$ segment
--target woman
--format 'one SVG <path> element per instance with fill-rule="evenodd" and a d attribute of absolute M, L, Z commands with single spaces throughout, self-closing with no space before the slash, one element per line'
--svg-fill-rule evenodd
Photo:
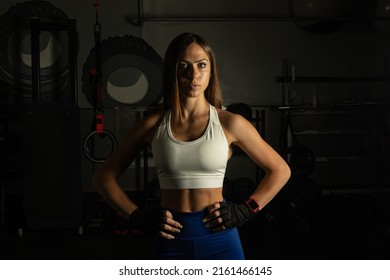
<path fill-rule="evenodd" d="M 153 259 L 245 259 L 236 227 L 241 225 L 253 217 L 272 200 L 289 179 L 290 171 L 285 161 L 264 141 L 251 123 L 239 115 L 222 110 L 222 98 L 219 85 L 215 57 L 208 42 L 197 34 L 185 33 L 176 37 L 170 44 L 165 54 L 164 81 L 163 93 L 165 109 L 147 116 L 136 123 L 119 146 L 98 169 L 94 176 L 93 183 L 100 194 L 120 213 L 129 220 L 129 226 L 142 231 L 157 234 L 154 250 Z M 150 145 L 157 170 L 161 192 L 161 207 L 147 208 L 140 208 L 124 193 L 117 180 L 145 145 Z M 226 166 L 234 145 L 239 147 L 251 157 L 255 163 L 265 170 L 265 176 L 251 196 L 241 204 L 237 204 L 225 201 L 222 195 L 222 187 Z"/>

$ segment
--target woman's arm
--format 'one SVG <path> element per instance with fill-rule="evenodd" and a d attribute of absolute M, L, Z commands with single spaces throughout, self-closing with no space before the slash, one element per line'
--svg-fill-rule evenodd
<path fill-rule="evenodd" d="M 251 196 L 259 205 L 261 209 L 269 203 L 287 182 L 291 174 L 289 166 L 279 154 L 262 138 L 253 125 L 244 118 L 239 115 L 235 115 L 231 117 L 229 128 L 232 139 L 232 144 L 239 147 L 261 168 L 265 171 L 265 175 L 254 192 Z"/>
<path fill-rule="evenodd" d="M 137 207 L 134 202 L 129 199 L 119 184 L 117 180 L 127 169 L 131 163 L 139 154 L 142 149 L 147 143 L 149 134 L 150 134 L 153 127 L 153 118 L 139 120 L 129 131 L 119 145 L 109 156 L 102 165 L 98 167 L 93 177 L 93 185 L 99 194 L 120 214 L 125 217 L 128 217 Z"/>
<path fill-rule="evenodd" d="M 290 177 L 290 168 L 284 160 L 269 144 L 265 142 L 252 124 L 240 115 L 234 114 L 227 112 L 220 111 L 219 115 L 221 123 L 224 128 L 225 134 L 230 145 L 235 145 L 241 148 L 258 166 L 264 170 L 266 174 L 259 184 L 254 192 L 250 196 L 258 205 L 260 210 L 264 208 L 276 195 L 287 182 Z M 208 208 L 208 214 L 204 220 L 206 226 L 217 230 L 223 230 L 229 227 L 239 226 L 249 219 L 254 215 L 244 203 L 238 205 L 226 203 L 216 202 Z"/>
<path fill-rule="evenodd" d="M 166 210 L 158 212 L 148 209 L 139 209 L 137 205 L 130 199 L 119 184 L 117 179 L 125 172 L 130 164 L 139 154 L 146 144 L 150 144 L 155 131 L 160 121 L 161 115 L 154 114 L 138 121 L 129 131 L 119 145 L 109 156 L 102 165 L 99 166 L 94 174 L 92 182 L 97 191 L 105 200 L 115 210 L 121 215 L 132 222 L 136 222 L 141 227 L 150 229 L 152 231 L 157 230 L 161 236 L 169 239 L 174 238 L 171 233 L 179 232 L 181 227 L 179 223 L 173 220 L 172 214 Z"/>

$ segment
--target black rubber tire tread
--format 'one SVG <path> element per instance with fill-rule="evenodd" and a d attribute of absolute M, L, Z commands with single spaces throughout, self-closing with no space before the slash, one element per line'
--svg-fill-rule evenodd
<path fill-rule="evenodd" d="M 130 35 L 111 37 L 100 42 L 101 58 L 102 66 L 104 62 L 117 55 L 124 55 L 128 54 L 141 57 L 153 63 L 160 72 L 161 70 L 161 77 L 150 77 L 160 81 L 162 77 L 163 61 L 159 54 L 147 43 L 143 39 Z M 91 79 L 90 70 L 95 67 L 95 47 L 92 48 L 88 57 L 83 67 L 82 84 L 82 90 L 90 104 L 94 104 L 93 97 L 93 86 Z M 162 96 L 161 89 L 156 92 L 149 93 L 149 97 L 142 100 L 134 105 L 141 107 L 146 107 L 156 105 Z M 103 85 L 102 94 L 103 103 L 105 107 L 114 107 L 124 105 L 119 102 L 110 100 L 107 96 Z M 106 71 L 103 67 L 102 72 L 102 80 L 105 80 Z M 131 66 L 138 66 L 136 65 L 128 65 Z"/>

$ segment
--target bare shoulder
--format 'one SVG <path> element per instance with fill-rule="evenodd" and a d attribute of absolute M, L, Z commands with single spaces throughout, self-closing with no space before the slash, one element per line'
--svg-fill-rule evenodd
<path fill-rule="evenodd" d="M 165 112 L 155 112 L 157 113 L 152 113 L 141 119 L 136 125 L 137 128 L 138 126 L 139 131 L 141 131 L 145 138 L 146 142 L 150 143 L 156 131 L 163 119 L 165 114 Z"/>
<path fill-rule="evenodd" d="M 152 111 L 149 111 L 143 114 L 144 116 L 135 120 L 133 124 L 133 128 L 139 129 L 140 128 L 146 130 L 152 128 L 160 123 L 165 115 L 166 110 L 156 110 L 156 109 Z"/>
<path fill-rule="evenodd" d="M 242 116 L 225 110 L 219 109 L 217 109 L 218 114 L 221 125 L 226 129 L 230 131 L 241 127 L 242 126 L 246 126 L 251 124 Z"/>
<path fill-rule="evenodd" d="M 254 128 L 253 125 L 242 116 L 231 112 L 220 109 L 217 109 L 218 114 L 220 122 L 224 130 L 225 134 L 231 144 L 232 143 L 237 142 L 239 138 Z"/>
<path fill-rule="evenodd" d="M 150 128 L 152 128 L 156 126 L 156 125 L 158 126 L 161 122 L 165 114 L 165 111 L 160 111 L 162 112 L 155 112 L 148 115 L 142 119 L 141 120 L 143 124 Z"/>

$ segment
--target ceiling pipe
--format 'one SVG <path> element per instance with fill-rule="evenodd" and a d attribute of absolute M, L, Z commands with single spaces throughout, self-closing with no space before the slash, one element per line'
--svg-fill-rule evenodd
<path fill-rule="evenodd" d="M 135 19 L 130 16 L 126 16 L 126 20 L 134 26 L 142 27 L 145 22 L 167 22 L 184 21 L 191 22 L 189 21 L 220 22 L 228 22 L 232 21 L 239 22 L 248 22 L 273 21 L 277 22 L 302 21 L 375 21 L 390 21 L 390 17 L 351 17 L 353 16 L 345 17 L 308 17 L 274 16 L 165 16 L 145 16 L 143 8 L 143 0 L 137 0 L 137 18 Z"/>

